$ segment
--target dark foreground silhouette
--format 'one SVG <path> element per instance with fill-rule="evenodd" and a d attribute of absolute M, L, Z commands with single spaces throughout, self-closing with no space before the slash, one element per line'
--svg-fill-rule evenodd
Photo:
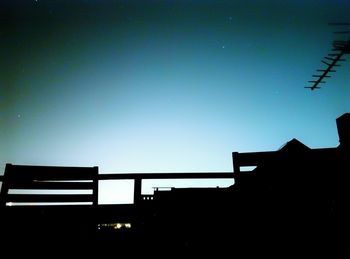
<path fill-rule="evenodd" d="M 134 204 L 126 205 L 96 205 L 98 171 L 94 168 L 56 168 L 57 172 L 52 174 L 41 172 L 42 167 L 7 165 L 3 179 L 1 219 L 2 250 L 9 252 L 13 256 L 23 253 L 38 256 L 88 256 L 94 253 L 104 257 L 110 256 L 124 258 L 136 255 L 153 257 L 194 256 L 212 255 L 221 257 L 226 256 L 238 258 L 263 257 L 283 258 L 288 257 L 300 258 L 304 257 L 349 258 L 350 253 L 349 196 L 350 114 L 346 113 L 337 119 L 337 124 L 340 143 L 338 147 L 311 149 L 294 138 L 277 151 L 246 153 L 232 152 L 235 184 L 227 188 L 188 188 L 156 189 L 154 195 L 144 196 Z M 57 174 L 66 177 L 70 174 L 70 180 L 74 180 L 74 188 L 93 190 L 87 195 L 62 195 L 59 200 L 91 202 L 91 205 L 37 206 L 9 206 L 12 202 L 39 201 L 43 200 L 54 202 L 58 197 L 53 198 L 49 195 L 36 196 L 30 195 L 11 195 L 11 189 L 38 186 L 42 187 L 49 182 L 53 188 L 69 188 L 70 184 L 58 183 Z M 90 184 L 78 184 L 76 178 L 86 174 L 85 180 Z M 241 170 L 245 166 L 257 166 L 254 170 L 247 172 Z M 32 180 L 34 174 L 39 180 Z"/>

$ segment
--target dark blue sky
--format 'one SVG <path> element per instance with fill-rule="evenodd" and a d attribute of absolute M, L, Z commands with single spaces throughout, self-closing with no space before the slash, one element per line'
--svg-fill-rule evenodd
<path fill-rule="evenodd" d="M 232 171 L 231 152 L 276 150 L 290 139 L 296 138 L 311 147 L 333 147 L 339 143 L 334 119 L 342 114 L 350 111 L 350 62 L 345 62 L 318 92 L 305 89 L 316 70 L 323 67 L 321 59 L 330 52 L 332 41 L 340 37 L 332 33 L 334 27 L 329 26 L 328 22 L 349 22 L 350 1 L 331 0 L 305 1 L 262 1 L 256 0 L 234 1 L 65 1 L 23 1 L 3 1 L 0 5 L 0 64 L 1 68 L 0 87 L 0 172 L 4 169 L 5 163 L 90 166 L 98 165 L 101 172 L 131 172 Z"/>

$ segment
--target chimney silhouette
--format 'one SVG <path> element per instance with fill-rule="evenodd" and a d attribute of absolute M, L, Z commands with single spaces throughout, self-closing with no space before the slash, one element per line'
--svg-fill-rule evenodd
<path fill-rule="evenodd" d="M 339 139 L 340 145 L 339 147 L 348 148 L 350 148 L 350 113 L 345 113 L 336 119 L 337 126 Z"/>

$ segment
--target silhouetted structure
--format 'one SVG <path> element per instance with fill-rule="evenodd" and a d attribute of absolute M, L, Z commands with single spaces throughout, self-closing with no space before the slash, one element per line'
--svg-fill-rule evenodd
<path fill-rule="evenodd" d="M 312 149 L 295 139 L 289 141 L 277 151 L 242 153 L 232 152 L 234 173 L 180 174 L 132 174 L 98 175 L 98 179 L 135 179 L 135 203 L 130 205 L 65 206 L 31 207 L 2 207 L 2 215 L 11 216 L 1 219 L 5 226 L 5 235 L 10 242 L 23 242 L 39 231 L 45 238 L 35 239 L 47 245 L 59 244 L 63 247 L 70 246 L 89 247 L 89 251 L 95 251 L 110 253 L 142 253 L 156 257 L 164 251 L 172 256 L 205 255 L 212 253 L 226 255 L 243 255 L 247 257 L 265 256 L 284 257 L 289 256 L 300 257 L 307 256 L 312 257 L 325 256 L 336 258 L 350 256 L 350 241 L 347 234 L 350 230 L 349 192 L 350 114 L 347 113 L 336 119 L 340 143 L 338 147 Z M 227 188 L 173 188 L 166 190 L 159 188 L 155 190 L 154 195 L 141 195 L 140 191 L 142 179 L 182 178 L 216 178 L 235 178 L 235 184 Z M 19 166 L 8 166 L 4 178 L 4 187 L 1 197 L 5 203 L 11 195 L 6 194 L 11 184 L 5 182 L 9 179 L 8 171 L 18 180 L 20 173 L 13 169 L 24 169 Z M 16 227 L 20 217 L 31 224 L 24 229 Z M 253 171 L 241 171 L 245 166 L 257 166 Z M 58 227 L 52 229 L 52 219 Z M 35 215 L 27 220 L 27 215 Z M 27 214 L 33 210 L 35 214 Z M 23 239 L 23 233 L 28 233 Z M 21 236 L 20 241 L 16 239 Z"/>
<path fill-rule="evenodd" d="M 24 205 L 36 205 L 42 203 L 66 203 L 66 205 L 79 203 L 97 206 L 98 202 L 98 167 L 65 167 L 43 166 L 32 166 L 7 164 L 5 170 L 4 179 L 1 191 L 1 206 L 6 206 L 6 204 L 10 206 L 14 203 L 20 203 Z M 39 190 L 44 192 L 32 194 L 28 192 L 32 190 Z M 17 190 L 17 193 L 12 193 L 11 190 Z M 62 193 L 63 190 L 72 193 Z"/>
<path fill-rule="evenodd" d="M 212 251 L 228 252 L 232 254 L 243 254 L 247 257 L 252 256 L 275 256 L 281 257 L 290 256 L 301 257 L 305 256 L 316 257 L 321 255 L 336 258 L 349 255 L 350 244 L 347 235 L 350 229 L 349 221 L 350 191 L 349 185 L 350 125 L 350 113 L 343 115 L 336 120 L 339 134 L 339 146 L 332 148 L 322 148 L 312 149 L 295 139 L 288 142 L 281 148 L 276 151 L 244 153 L 232 152 L 235 184 L 226 189 L 175 189 L 168 191 L 155 191 L 154 200 L 159 203 L 158 207 L 164 215 L 157 220 L 157 224 L 161 224 L 158 236 L 165 236 L 168 230 L 172 233 L 174 246 L 166 242 L 163 246 L 181 247 L 194 253 L 201 251 L 205 253 Z M 257 166 L 254 170 L 245 172 L 240 170 L 246 166 Z M 159 242 L 164 241 L 160 237 Z"/>
<path fill-rule="evenodd" d="M 45 251 L 55 251 L 55 255 L 65 254 L 69 251 L 84 251 L 86 245 L 93 244 L 93 236 L 97 223 L 96 212 L 98 193 L 98 167 L 67 167 L 15 165 L 6 164 L 1 194 L 1 214 L 2 244 L 9 254 L 20 256 L 20 253 L 26 252 L 26 256 L 32 255 L 37 257 L 41 252 L 44 256 Z"/>
<path fill-rule="evenodd" d="M 268 222 L 270 226 L 266 231 L 276 237 L 275 242 L 285 251 L 292 251 L 300 255 L 306 253 L 311 256 L 320 255 L 326 255 L 334 257 L 349 255 L 349 240 L 345 235 L 349 230 L 349 167 L 349 159 L 350 114 L 347 113 L 337 119 L 337 123 L 340 143 L 338 147 L 332 148 L 311 149 L 295 139 L 288 142 L 280 150 L 273 152 L 243 153 L 233 153 L 233 158 L 236 183 L 234 187 L 242 193 L 256 196 L 251 198 L 254 211 L 260 207 L 262 211 L 267 211 L 264 225 Z M 258 166 L 252 172 L 246 173 L 239 171 L 242 166 Z"/>

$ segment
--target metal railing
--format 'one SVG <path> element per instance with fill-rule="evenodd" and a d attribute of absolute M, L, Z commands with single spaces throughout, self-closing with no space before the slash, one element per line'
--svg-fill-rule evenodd
<path fill-rule="evenodd" d="M 113 180 L 134 180 L 134 204 L 137 204 L 145 199 L 143 194 L 142 196 L 142 181 L 151 179 L 155 180 L 170 179 L 234 179 L 233 172 L 195 172 L 197 173 L 191 172 L 176 172 L 172 173 L 110 173 L 98 174 L 98 181 Z M 0 182 L 3 182 L 4 176 L 0 174 Z"/>
<path fill-rule="evenodd" d="M 98 180 L 134 180 L 134 204 L 138 204 L 139 202 L 143 200 L 142 189 L 142 181 L 148 179 L 155 179 L 159 180 L 166 179 L 233 179 L 233 172 L 195 172 L 197 173 L 189 172 L 179 172 L 177 173 L 122 173 L 100 174 L 98 176 Z"/>

